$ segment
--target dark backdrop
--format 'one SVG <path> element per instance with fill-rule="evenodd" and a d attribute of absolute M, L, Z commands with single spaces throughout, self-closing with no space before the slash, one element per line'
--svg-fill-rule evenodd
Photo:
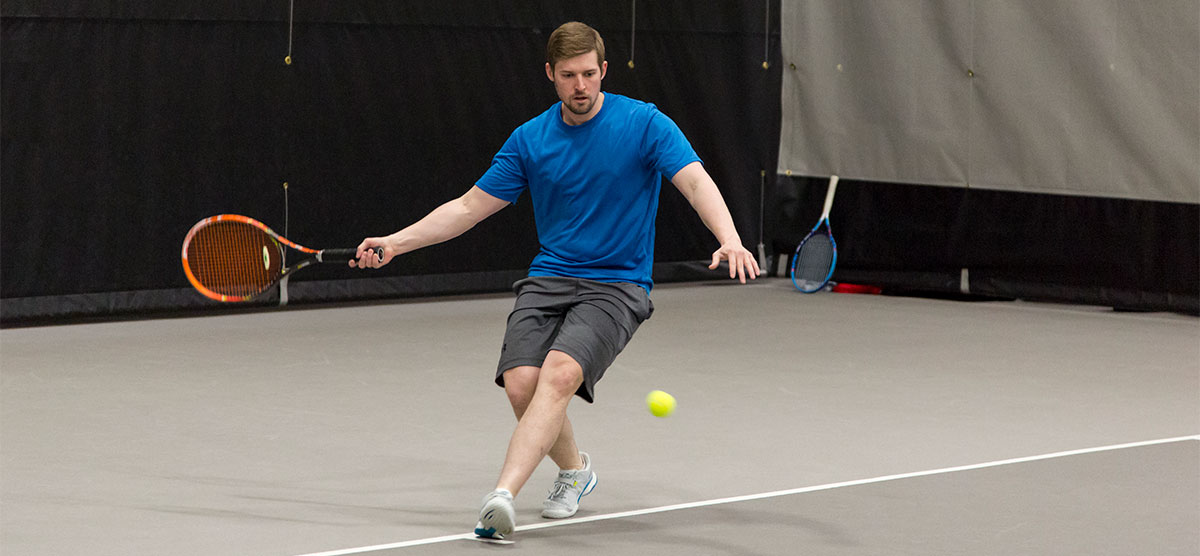
<path fill-rule="evenodd" d="M 9 0 L 0 5 L 0 317 L 5 324 L 215 309 L 187 286 L 178 258 L 182 238 L 193 222 L 215 213 L 234 212 L 256 217 L 300 242 L 318 247 L 355 245 L 363 236 L 391 233 L 469 188 L 512 129 L 556 101 L 542 68 L 547 33 L 565 20 L 582 19 L 605 35 L 610 65 L 604 89 L 655 103 L 681 126 L 721 187 L 747 248 L 764 237 L 770 251 L 785 259 L 818 215 L 825 179 L 775 176 L 779 128 L 778 1 L 638 2 L 634 24 L 633 2 L 509 1 L 399 2 L 390 1 L 296 2 L 291 66 L 282 63 L 288 47 L 288 2 L 106 2 Z M 1200 311 L 1200 209 L 1197 205 L 842 181 L 832 218 L 841 251 L 835 280 L 878 284 L 887 292 L 1045 299 L 1154 310 Z M 377 272 L 317 267 L 300 274 L 289 286 L 291 303 L 500 291 L 523 274 L 537 247 L 529 202 L 506 209 L 457 240 L 414 253 Z M 716 244 L 680 195 L 665 186 L 658 222 L 655 279 L 660 282 L 714 277 L 702 266 Z M 632 38 L 636 66 L 627 68 Z M 759 194 L 766 168 L 766 200 Z"/>
<path fill-rule="evenodd" d="M 510 131 L 557 100 L 543 70 L 545 42 L 552 28 L 572 18 L 588 22 L 604 34 L 610 66 L 604 89 L 655 103 L 678 123 L 722 188 L 743 238 L 752 249 L 759 236 L 760 170 L 774 167 L 778 128 L 779 72 L 762 68 L 764 52 L 777 58 L 777 16 L 779 2 L 638 2 L 632 2 L 492 1 L 418 2 L 322 2 L 296 1 L 291 65 L 283 64 L 288 46 L 288 3 L 110 2 L 4 2 L 2 71 L 3 191 L 0 268 L 5 319 L 205 307 L 212 305 L 189 290 L 178 257 L 183 236 L 193 223 L 212 214 L 231 212 L 253 216 L 298 242 L 315 247 L 354 246 L 364 236 L 391 233 L 464 191 L 483 173 Z M 501 290 L 522 274 L 538 248 L 528 202 L 508 208 L 459 239 L 408 255 L 381 271 L 357 272 L 338 267 L 305 270 L 289 286 L 291 302 Z M 693 262 L 708 258 L 716 243 L 678 192 L 667 184 L 661 201 L 655 275 L 659 281 L 704 277 Z M 633 38 L 635 69 L 627 67 Z"/>
<path fill-rule="evenodd" d="M 1101 305 L 1123 310 L 1153 310 L 1200 314 L 1200 206 L 1193 204 L 840 180 L 830 220 L 839 249 L 835 281 L 881 286 L 886 293 L 943 297 L 968 300 L 1021 299 Z M 772 250 L 788 257 L 820 215 L 828 179 L 781 176 L 767 224 Z"/>

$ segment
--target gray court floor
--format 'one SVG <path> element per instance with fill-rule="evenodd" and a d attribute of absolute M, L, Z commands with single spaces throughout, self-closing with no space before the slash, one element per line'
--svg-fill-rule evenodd
<path fill-rule="evenodd" d="M 498 552 L 530 554 L 873 554 L 1200 554 L 1200 318 L 1161 313 L 1117 313 L 1103 308 L 1016 302 L 959 302 L 884 296 L 796 293 L 787 280 L 769 279 L 747 286 L 709 284 L 665 285 L 654 291 L 656 311 L 599 385 L 595 406 L 573 401 L 570 413 L 582 449 L 591 454 L 601 482 L 574 520 L 548 521 L 537 516 L 555 470 L 545 462 L 517 500 L 519 530 L 512 545 L 469 540 L 481 497 L 493 485 L 515 420 L 491 377 L 511 297 L 503 295 L 201 317 L 0 330 L 0 554 L 172 555 L 439 554 Z M 650 389 L 665 389 L 680 400 L 676 414 L 662 420 L 647 413 L 642 398 Z"/>

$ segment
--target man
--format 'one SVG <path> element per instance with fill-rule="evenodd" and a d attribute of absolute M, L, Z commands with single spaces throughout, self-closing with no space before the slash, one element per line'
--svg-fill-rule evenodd
<path fill-rule="evenodd" d="M 564 518 L 576 514 L 580 498 L 597 484 L 588 454 L 579 452 L 566 409 L 574 394 L 591 403 L 595 384 L 653 309 L 650 298 L 654 227 L 662 175 L 669 178 L 721 244 L 712 256 L 711 270 L 727 259 L 730 278 L 755 279 L 760 272 L 755 259 L 743 246 L 721 194 L 678 127 L 652 105 L 614 94 L 604 94 L 600 87 L 607 68 L 601 35 L 586 24 L 570 21 L 553 32 L 548 40 L 546 70 L 561 102 L 516 129 L 496 155 L 490 168 L 466 194 L 441 206 L 416 223 L 389 236 L 365 239 L 358 247 L 358 259 L 349 263 L 360 268 L 382 266 L 398 255 L 456 237 L 530 191 L 541 249 L 531 264 L 529 277 L 514 284 L 517 300 L 508 321 L 495 382 L 504 388 L 518 419 L 495 490 L 486 495 L 475 532 L 482 537 L 505 538 L 515 529 L 513 499 L 547 454 L 561 469 L 542 510 L 544 518 Z M 365 254 L 375 247 L 383 248 L 382 260 Z"/>

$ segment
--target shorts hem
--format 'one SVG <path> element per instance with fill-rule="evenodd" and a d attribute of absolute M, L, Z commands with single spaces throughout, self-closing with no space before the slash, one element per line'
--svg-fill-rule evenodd
<path fill-rule="evenodd" d="M 497 368 L 495 379 L 496 384 L 501 387 L 504 387 L 503 373 L 516 367 L 527 366 L 541 367 L 544 363 L 544 358 L 540 359 L 534 358 L 516 358 L 516 359 L 501 361 Z"/>
<path fill-rule="evenodd" d="M 588 373 L 585 366 L 587 362 L 580 359 L 578 355 L 570 352 L 559 347 L 554 347 L 551 351 L 559 351 L 569 356 L 577 362 L 583 369 L 583 382 L 575 393 L 578 396 L 588 403 L 594 403 L 594 384 L 588 381 Z M 503 374 L 509 370 L 517 367 L 528 366 L 541 367 L 544 363 L 544 359 L 530 358 L 518 358 L 508 361 L 502 362 L 498 367 L 494 381 L 497 386 L 504 388 L 504 383 Z"/>

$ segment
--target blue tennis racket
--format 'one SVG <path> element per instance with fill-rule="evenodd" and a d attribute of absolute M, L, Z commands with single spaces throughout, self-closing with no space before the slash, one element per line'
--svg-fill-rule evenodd
<path fill-rule="evenodd" d="M 793 257 L 790 270 L 793 285 L 802 293 L 812 293 L 822 290 L 829 282 L 833 274 L 837 259 L 837 249 L 829 223 L 829 216 L 838 183 L 838 176 L 832 175 L 830 179 L 822 213 L 818 222 L 798 246 Z"/>

